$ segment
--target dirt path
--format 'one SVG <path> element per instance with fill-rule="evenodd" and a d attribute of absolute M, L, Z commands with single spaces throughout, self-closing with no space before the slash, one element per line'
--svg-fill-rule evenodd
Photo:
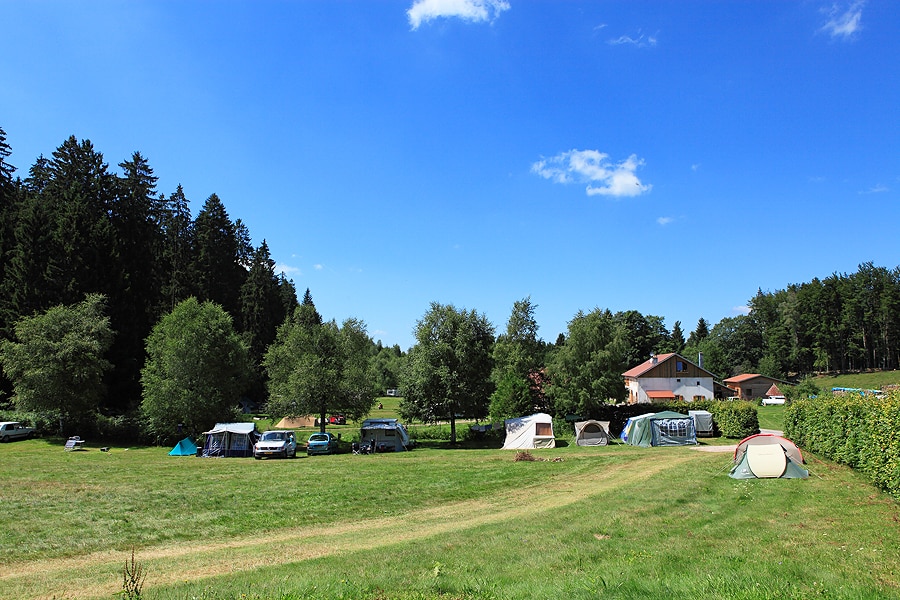
<path fill-rule="evenodd" d="M 676 467 L 693 459 L 694 453 L 671 454 L 655 453 L 640 460 L 640 470 L 631 463 L 612 468 L 605 462 L 596 469 L 573 478 L 570 473 L 540 484 L 541 493 L 535 493 L 535 487 L 514 490 L 492 497 L 415 510 L 398 516 L 333 525 L 324 530 L 320 527 L 291 528 L 256 536 L 248 536 L 215 543 L 194 542 L 139 549 L 135 556 L 148 574 L 145 591 L 154 585 L 162 585 L 301 561 L 360 549 L 360 537 L 364 533 L 368 550 L 515 519 L 528 515 L 532 518 L 542 512 L 557 509 L 591 496 L 605 494 L 616 488 L 650 478 L 660 471 Z M 84 556 L 42 560 L 0 566 L 0 589 L 12 587 L 27 591 L 27 595 L 17 594 L 17 598 L 76 598 L 109 597 L 122 589 L 122 566 L 127 558 L 121 551 L 92 553 Z M 286 544 L 297 549 L 291 556 L 283 553 Z M 8 597 L 0 590 L 0 598 Z"/>

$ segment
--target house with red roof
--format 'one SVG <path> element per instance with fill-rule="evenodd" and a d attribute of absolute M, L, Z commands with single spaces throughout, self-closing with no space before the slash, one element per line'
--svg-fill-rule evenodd
<path fill-rule="evenodd" d="M 684 400 L 713 399 L 715 390 L 714 375 L 700 366 L 675 353 L 668 353 L 652 356 L 646 361 L 622 374 L 628 391 L 628 404 L 662 402 L 668 400 Z"/>
<path fill-rule="evenodd" d="M 742 374 L 724 380 L 725 385 L 734 391 L 733 397 L 746 400 L 754 400 L 770 396 L 783 396 L 781 386 L 790 385 L 788 382 L 759 374 Z"/>

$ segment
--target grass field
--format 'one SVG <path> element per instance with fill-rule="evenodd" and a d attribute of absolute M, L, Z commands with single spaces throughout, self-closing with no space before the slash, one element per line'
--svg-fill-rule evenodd
<path fill-rule="evenodd" d="M 877 372 L 850 374 L 845 374 L 834 376 L 824 376 L 812 378 L 812 380 L 821 390 L 829 390 L 835 387 L 840 387 L 870 389 L 880 389 L 890 385 L 900 385 L 900 371 L 881 371 Z"/>
<path fill-rule="evenodd" d="M 122 568 L 133 552 L 146 574 L 143 599 L 252 599 L 359 598 L 365 599 L 572 598 L 900 598 L 900 506 L 846 468 L 808 456 L 811 479 L 735 481 L 727 477 L 731 454 L 686 448 L 566 447 L 534 452 L 537 462 L 514 462 L 514 453 L 497 449 L 449 449 L 436 443 L 408 453 L 356 456 L 348 454 L 267 461 L 166 456 L 168 448 L 139 448 L 64 452 L 60 443 L 34 439 L 0 446 L 0 598 L 109 598 L 122 591 Z"/>

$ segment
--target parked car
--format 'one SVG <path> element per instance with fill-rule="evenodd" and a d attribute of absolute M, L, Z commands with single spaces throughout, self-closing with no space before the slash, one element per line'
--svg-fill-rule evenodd
<path fill-rule="evenodd" d="M 764 406 L 769 405 L 784 405 L 786 401 L 785 396 L 781 395 L 777 395 L 775 396 L 770 396 L 766 397 L 761 400 L 761 404 Z"/>
<path fill-rule="evenodd" d="M 338 424 L 342 425 L 346 424 L 346 419 L 345 415 L 341 414 L 331 415 L 328 419 L 329 424 Z"/>
<path fill-rule="evenodd" d="M 332 434 L 327 432 L 325 433 L 315 433 L 310 436 L 307 445 L 307 455 L 320 454 L 331 454 L 337 451 L 338 443 L 337 438 Z"/>
<path fill-rule="evenodd" d="M 296 438 L 293 431 L 280 430 L 278 431 L 268 431 L 264 432 L 254 446 L 254 458 L 259 459 L 266 457 L 271 457 L 292 458 L 296 456 Z"/>
<path fill-rule="evenodd" d="M 7 442 L 17 439 L 30 438 L 34 436 L 34 428 L 25 426 L 19 422 L 0 422 L 0 442 Z"/>

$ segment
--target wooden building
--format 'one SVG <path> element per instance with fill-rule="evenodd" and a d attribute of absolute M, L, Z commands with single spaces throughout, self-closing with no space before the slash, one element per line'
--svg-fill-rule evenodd
<path fill-rule="evenodd" d="M 649 403 L 677 399 L 690 401 L 700 399 L 713 399 L 715 386 L 713 374 L 694 363 L 675 353 L 652 355 L 649 360 L 623 373 L 628 393 L 628 404 Z"/>

